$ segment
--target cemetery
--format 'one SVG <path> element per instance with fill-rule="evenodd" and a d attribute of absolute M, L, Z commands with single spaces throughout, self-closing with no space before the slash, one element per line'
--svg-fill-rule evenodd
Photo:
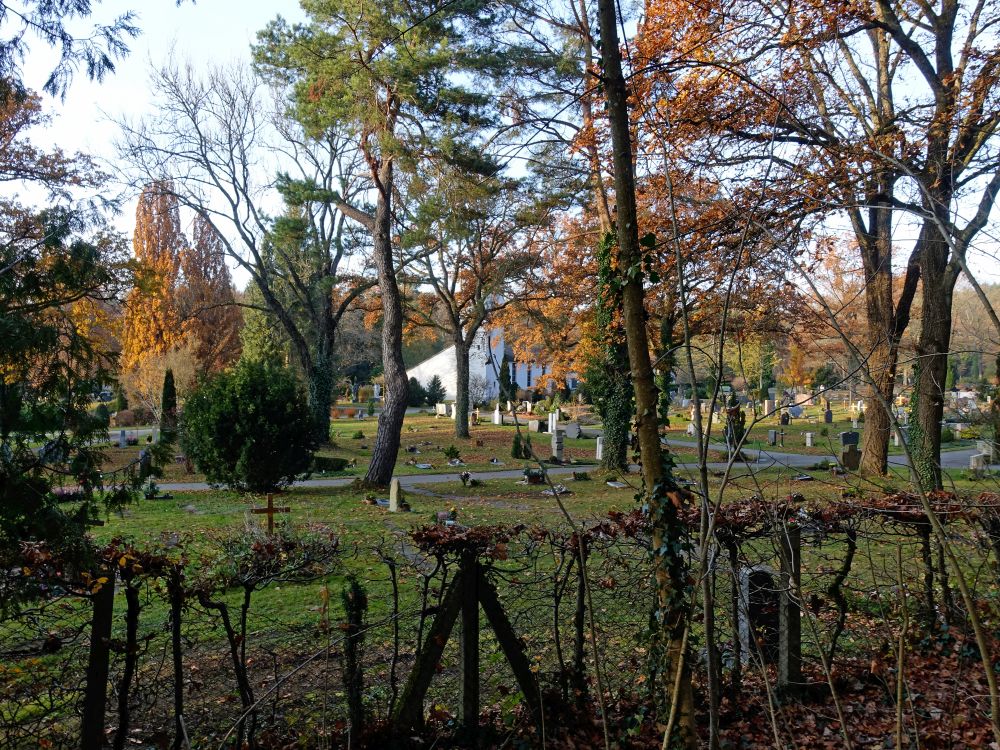
<path fill-rule="evenodd" d="M 184 2 L 0 0 L 0 600 L 0 750 L 740 750 L 806 748 L 935 750 L 1000 747 L 1000 301 L 995 244 L 1000 178 L 1000 1 L 817 3 L 567 0 L 535 2 Z"/>

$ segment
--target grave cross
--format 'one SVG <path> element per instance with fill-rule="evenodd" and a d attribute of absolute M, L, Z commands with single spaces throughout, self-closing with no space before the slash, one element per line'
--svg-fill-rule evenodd
<path fill-rule="evenodd" d="M 274 527 L 274 514 L 279 513 L 290 513 L 290 507 L 286 506 L 277 507 L 273 505 L 273 494 L 267 493 L 267 506 L 262 508 L 251 508 L 251 514 L 266 514 L 268 518 L 268 533 L 273 535 Z"/>

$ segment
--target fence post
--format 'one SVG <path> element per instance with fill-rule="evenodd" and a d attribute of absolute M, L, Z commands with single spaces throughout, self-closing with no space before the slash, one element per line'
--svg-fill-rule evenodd
<path fill-rule="evenodd" d="M 467 551 L 462 554 L 461 567 L 462 582 L 461 597 L 461 613 L 460 650 L 462 662 L 461 697 L 461 712 L 459 718 L 462 735 L 470 741 L 475 738 L 478 728 L 479 701 L 480 697 L 479 670 L 479 628 L 478 563 L 474 554 Z"/>
<path fill-rule="evenodd" d="M 113 568 L 108 574 L 108 580 L 92 598 L 93 610 L 89 655 L 86 679 L 81 730 L 81 750 L 101 750 L 105 743 L 105 716 L 107 696 L 115 584 L 115 572 Z"/>

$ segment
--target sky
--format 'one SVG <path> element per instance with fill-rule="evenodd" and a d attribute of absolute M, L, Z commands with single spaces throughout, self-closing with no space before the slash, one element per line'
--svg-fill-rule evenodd
<path fill-rule="evenodd" d="M 52 117 L 50 126 L 33 130 L 32 139 L 38 146 L 57 146 L 67 153 L 80 152 L 96 157 L 114 174 L 115 143 L 119 133 L 115 120 L 146 117 L 154 110 L 148 83 L 150 68 L 163 64 L 172 54 L 178 62 L 190 60 L 196 69 L 250 60 L 250 47 L 259 31 L 278 15 L 294 21 L 304 17 L 296 0 L 189 0 L 178 7 L 174 0 L 105 0 L 96 5 L 91 18 L 70 26 L 77 34 L 85 34 L 93 23 L 106 23 L 131 10 L 142 33 L 138 38 L 129 41 L 130 55 L 116 64 L 116 71 L 101 82 L 90 81 L 84 73 L 76 73 L 64 100 L 44 93 L 41 89 L 58 58 L 57 52 L 35 38 L 29 39 L 30 51 L 22 68 L 24 84 L 42 95 L 44 110 Z M 121 232 L 131 235 L 134 225 L 134 195 L 112 221 Z"/>

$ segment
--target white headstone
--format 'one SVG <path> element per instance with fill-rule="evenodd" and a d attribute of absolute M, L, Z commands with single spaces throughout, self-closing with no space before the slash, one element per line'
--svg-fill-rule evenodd
<path fill-rule="evenodd" d="M 596 441 L 595 459 L 599 461 L 603 459 L 604 437 L 598 437 Z"/>
<path fill-rule="evenodd" d="M 401 495 L 401 488 L 399 479 L 394 478 L 390 481 L 389 492 L 389 512 L 399 512 L 399 503 Z"/>
<path fill-rule="evenodd" d="M 494 411 L 492 420 L 492 424 L 497 425 L 502 425 L 502 416 L 499 404 L 498 404 Z"/>
<path fill-rule="evenodd" d="M 894 431 L 893 436 L 894 447 L 901 447 L 901 440 L 900 435 L 898 431 Z"/>
<path fill-rule="evenodd" d="M 435 406 L 435 417 L 447 417 L 447 405 L 443 403 L 436 403 Z"/>
<path fill-rule="evenodd" d="M 558 416 L 559 416 L 557 412 L 551 412 L 548 416 L 548 432 L 554 435 L 558 428 Z"/>
<path fill-rule="evenodd" d="M 984 472 L 988 467 L 988 457 L 986 454 L 978 453 L 970 456 L 969 465 L 970 470 L 976 472 Z"/>
<path fill-rule="evenodd" d="M 853 419 L 852 422 L 852 428 L 856 430 L 857 428 L 858 430 L 859 423 L 858 419 Z"/>
<path fill-rule="evenodd" d="M 698 433 L 695 425 L 692 421 L 686 429 L 686 434 L 690 437 L 696 437 Z"/>
<path fill-rule="evenodd" d="M 775 405 L 773 400 L 768 399 L 763 402 L 763 409 L 765 415 L 771 414 L 775 409 Z"/>
<path fill-rule="evenodd" d="M 810 432 L 805 432 L 804 434 L 806 447 L 813 447 L 814 441 L 814 433 Z"/>

